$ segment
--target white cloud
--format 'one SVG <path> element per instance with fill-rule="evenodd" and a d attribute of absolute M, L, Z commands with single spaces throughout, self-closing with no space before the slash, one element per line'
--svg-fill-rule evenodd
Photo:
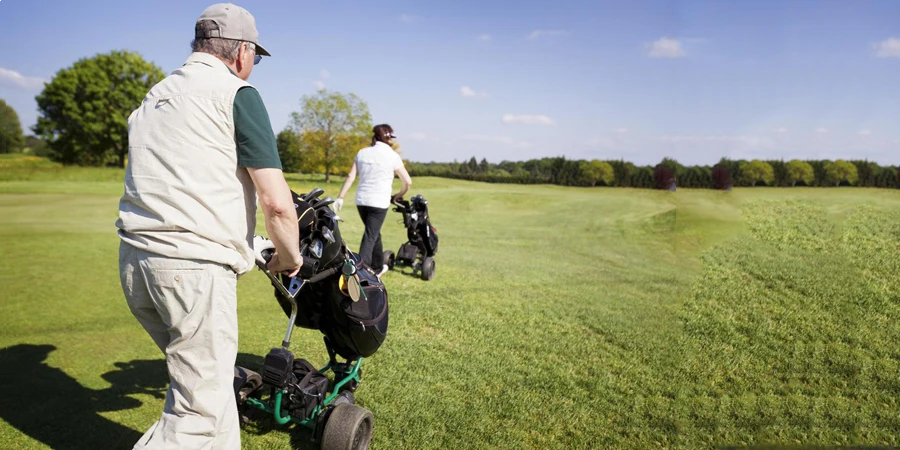
<path fill-rule="evenodd" d="M 820 127 L 815 130 L 816 133 L 824 134 L 829 132 L 828 128 Z"/>
<path fill-rule="evenodd" d="M 654 58 L 678 58 L 686 56 L 686 53 L 681 44 L 681 42 L 675 39 L 671 39 L 666 37 L 663 37 L 648 45 L 649 49 L 648 56 Z"/>
<path fill-rule="evenodd" d="M 492 40 L 492 36 L 488 34 L 482 34 L 477 37 L 477 39 L 480 41 L 490 41 Z"/>
<path fill-rule="evenodd" d="M 520 124 L 531 125 L 552 126 L 556 124 L 553 119 L 545 115 L 532 115 L 524 114 L 520 115 L 506 114 L 502 118 L 502 122 L 508 124 Z"/>
<path fill-rule="evenodd" d="M 42 78 L 25 76 L 15 71 L 6 69 L 0 67 L 0 84 L 29 90 L 42 88 L 45 82 Z"/>
<path fill-rule="evenodd" d="M 330 73 L 328 70 L 324 69 L 322 69 L 320 73 L 320 78 L 324 80 L 330 78 Z"/>
<path fill-rule="evenodd" d="M 892 57 L 896 58 L 900 58 L 900 38 L 892 37 L 873 45 L 876 51 L 876 56 L 880 58 L 888 58 Z"/>
<path fill-rule="evenodd" d="M 872 133 L 872 131 L 868 129 L 864 129 L 862 130 L 861 130 L 857 133 L 861 136 L 870 136 Z"/>
<path fill-rule="evenodd" d="M 468 141 L 492 143 L 493 144 L 500 144 L 515 148 L 529 148 L 533 145 L 530 142 L 522 140 L 517 140 L 508 136 L 485 135 L 475 134 L 471 134 L 467 135 L 463 135 L 461 139 Z"/>
<path fill-rule="evenodd" d="M 467 86 L 460 87 L 460 94 L 464 97 L 487 97 L 487 92 L 478 92 L 474 90 Z"/>
<path fill-rule="evenodd" d="M 629 130 L 626 128 L 618 128 L 616 131 L 616 132 L 621 134 L 628 133 Z"/>
<path fill-rule="evenodd" d="M 417 22 L 421 20 L 421 17 L 419 16 L 408 14 L 401 14 L 400 18 L 399 18 L 402 22 L 406 23 L 410 23 Z"/>
<path fill-rule="evenodd" d="M 529 34 L 528 39 L 533 40 L 543 37 L 556 36 L 560 36 L 568 34 L 568 32 L 564 30 L 542 30 L 538 29 L 540 30 L 535 30 Z"/>
<path fill-rule="evenodd" d="M 312 83 L 314 87 L 318 90 L 321 90 L 326 88 L 326 86 L 324 82 L 320 80 L 317 80 Z"/>
<path fill-rule="evenodd" d="M 780 134 L 785 134 L 789 132 L 788 128 L 780 127 L 774 130 L 775 133 Z"/>

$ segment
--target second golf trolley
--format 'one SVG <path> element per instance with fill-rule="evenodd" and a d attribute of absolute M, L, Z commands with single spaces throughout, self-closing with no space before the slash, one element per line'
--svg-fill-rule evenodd
<path fill-rule="evenodd" d="M 424 280 L 430 280 L 434 278 L 435 272 L 435 263 L 434 258 L 438 248 L 438 238 L 436 230 L 431 224 L 428 212 L 428 201 L 421 195 L 416 195 L 408 201 L 398 198 L 392 199 L 393 210 L 402 214 L 404 225 L 407 231 L 408 241 L 401 245 L 396 255 L 390 250 L 384 251 L 384 260 L 389 269 L 405 266 L 412 268 L 414 273 L 418 272 Z"/>
<path fill-rule="evenodd" d="M 358 255 L 348 250 L 340 235 L 338 218 L 328 206 L 334 201 L 330 198 L 318 199 L 324 191 L 316 189 L 302 196 L 292 192 L 300 227 L 300 251 L 303 261 L 300 271 L 295 277 L 271 273 L 266 266 L 274 251 L 272 242 L 258 236 L 254 238 L 257 266 L 267 275 L 275 289 L 276 300 L 289 318 L 286 333 L 280 347 L 271 348 L 259 372 L 240 367 L 235 367 L 235 395 L 243 425 L 263 413 L 270 415 L 278 425 L 297 424 L 312 430 L 312 441 L 320 443 L 323 450 L 341 449 L 366 450 L 372 437 L 374 422 L 372 412 L 356 404 L 354 393 L 359 386 L 363 360 L 376 352 L 386 337 L 388 321 L 388 299 L 386 289 L 371 269 L 364 264 Z M 294 326 L 321 331 L 329 357 L 329 363 L 319 370 L 288 350 Z"/>

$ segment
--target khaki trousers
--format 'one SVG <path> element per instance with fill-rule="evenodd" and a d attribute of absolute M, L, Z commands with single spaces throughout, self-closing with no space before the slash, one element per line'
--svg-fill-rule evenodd
<path fill-rule="evenodd" d="M 233 384 L 234 368 L 237 351 L 236 275 L 229 267 L 205 261 L 168 258 L 142 251 L 126 243 L 120 243 L 120 274 L 122 287 L 131 311 L 165 355 L 170 382 L 161 418 L 147 430 L 133 449 L 215 449 L 236 450 L 240 448 L 240 431 Z"/>

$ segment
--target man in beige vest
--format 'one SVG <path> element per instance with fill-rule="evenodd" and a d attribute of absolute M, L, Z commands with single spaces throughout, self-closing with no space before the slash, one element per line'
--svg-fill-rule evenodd
<path fill-rule="evenodd" d="M 135 445 L 135 449 L 240 449 L 240 431 L 232 382 L 237 349 L 236 280 L 254 267 L 253 237 L 256 229 L 257 201 L 265 215 L 265 228 L 277 251 L 268 266 L 271 271 L 295 275 L 301 265 L 297 219 L 289 188 L 284 179 L 271 124 L 259 93 L 247 81 L 255 64 L 270 54 L 259 44 L 255 20 L 249 12 L 233 4 L 216 4 L 206 9 L 197 20 L 191 54 L 184 64 L 155 86 L 128 119 L 129 155 L 117 226 L 120 239 L 120 273 L 123 290 L 131 311 L 165 355 L 170 381 L 162 416 Z"/>

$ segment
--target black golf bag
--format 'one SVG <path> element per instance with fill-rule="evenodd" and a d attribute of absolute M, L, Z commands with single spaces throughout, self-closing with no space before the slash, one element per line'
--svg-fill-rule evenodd
<path fill-rule="evenodd" d="M 293 294 L 299 308 L 294 322 L 295 326 L 322 331 L 329 350 L 349 360 L 373 355 L 384 341 L 387 333 L 388 319 L 388 297 L 386 289 L 371 269 L 364 264 L 358 254 L 349 251 L 341 237 L 337 217 L 328 206 L 331 202 L 317 200 L 322 190 L 317 189 L 303 197 L 292 192 L 300 228 L 300 252 L 306 261 L 316 260 L 316 264 L 304 264 L 298 276 L 308 281 Z M 361 293 L 355 302 L 351 297 L 348 287 L 348 275 L 358 279 Z M 289 300 L 276 288 L 275 296 L 285 313 L 290 317 L 291 307 Z M 285 275 L 280 275 L 283 284 L 292 288 L 300 285 L 297 279 L 293 280 Z"/>
<path fill-rule="evenodd" d="M 395 211 L 402 213 L 404 225 L 406 227 L 409 245 L 401 249 L 398 256 L 404 259 L 413 260 L 417 254 L 408 255 L 402 254 L 417 251 L 426 257 L 432 257 L 437 253 L 438 245 L 438 236 L 436 230 L 430 222 L 428 212 L 428 201 L 421 195 L 416 195 L 408 201 L 402 200 L 395 201 Z"/>

